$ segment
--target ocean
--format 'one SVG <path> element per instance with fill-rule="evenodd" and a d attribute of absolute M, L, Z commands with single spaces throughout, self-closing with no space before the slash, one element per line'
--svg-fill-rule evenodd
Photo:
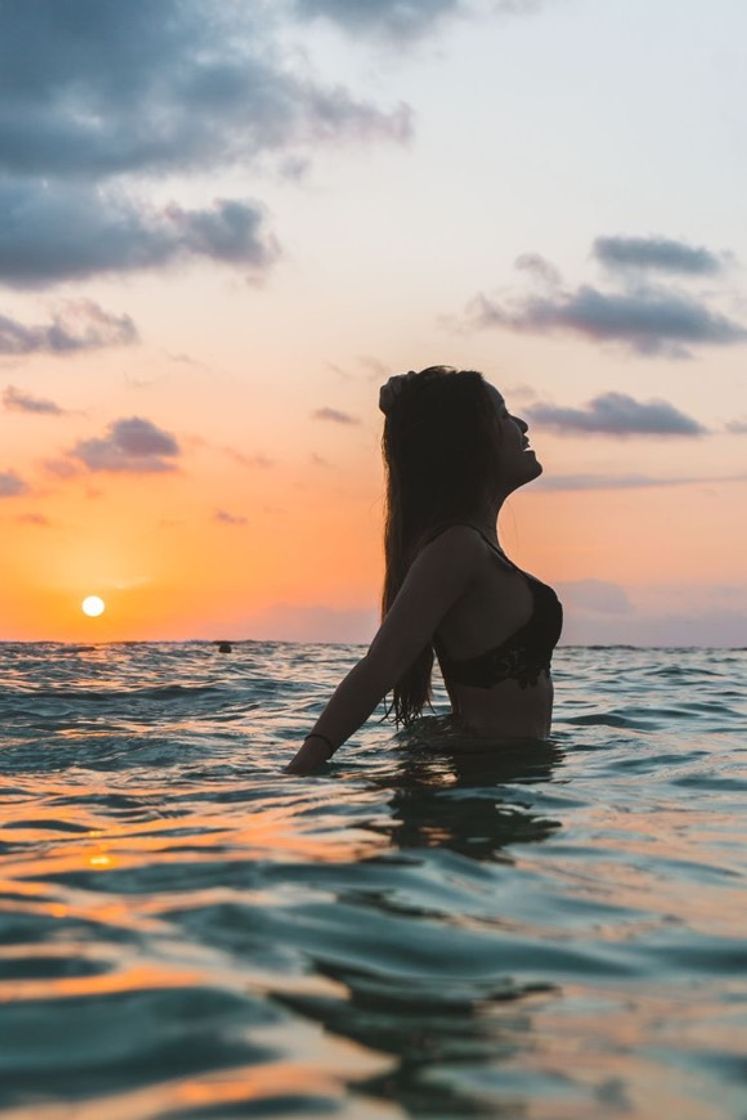
<path fill-rule="evenodd" d="M 550 741 L 504 746 L 460 740 L 448 727 L 446 693 L 437 686 L 433 713 L 406 735 L 376 713 L 317 777 L 291 777 L 281 772 L 340 679 L 365 647 L 244 641 L 222 655 L 211 642 L 95 645 L 0 644 L 0 1115 L 15 1120 L 213 1120 L 242 1117 L 430 1118 L 499 1117 L 503 1120 L 745 1120 L 747 1105 L 747 650 L 560 648 L 555 657 L 556 719 Z"/>

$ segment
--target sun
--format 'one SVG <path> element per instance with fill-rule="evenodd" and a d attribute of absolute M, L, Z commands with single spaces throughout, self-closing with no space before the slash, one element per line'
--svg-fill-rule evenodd
<path fill-rule="evenodd" d="M 98 617 L 105 611 L 106 605 L 103 599 L 96 595 L 86 596 L 81 605 L 82 610 L 88 617 Z"/>

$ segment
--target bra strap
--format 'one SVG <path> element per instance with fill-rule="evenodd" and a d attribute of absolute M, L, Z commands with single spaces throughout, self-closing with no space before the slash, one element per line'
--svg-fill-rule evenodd
<path fill-rule="evenodd" d="M 481 537 L 488 545 L 494 553 L 514 570 L 521 572 L 521 570 L 505 555 L 501 549 L 488 538 L 482 530 L 470 523 L 465 523 L 477 531 Z"/>
<path fill-rule="evenodd" d="M 474 529 L 488 545 L 495 554 L 507 565 L 513 570 L 523 574 L 522 570 L 516 565 L 503 553 L 501 549 L 492 542 L 479 527 L 471 523 L 463 522 L 449 522 L 436 527 L 425 540 L 423 547 L 431 542 L 448 529 L 457 525 L 462 525 Z"/>

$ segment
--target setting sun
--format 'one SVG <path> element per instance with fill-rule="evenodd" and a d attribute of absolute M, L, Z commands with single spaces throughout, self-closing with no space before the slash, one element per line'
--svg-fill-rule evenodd
<path fill-rule="evenodd" d="M 102 614 L 105 609 L 105 602 L 98 596 L 93 595 L 85 598 L 81 605 L 82 610 L 88 617 L 96 617 Z"/>

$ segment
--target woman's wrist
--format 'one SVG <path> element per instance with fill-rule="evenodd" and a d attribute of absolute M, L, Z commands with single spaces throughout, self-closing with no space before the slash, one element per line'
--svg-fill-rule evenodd
<path fill-rule="evenodd" d="M 306 736 L 303 743 L 305 743 L 310 740 L 318 740 L 324 743 L 328 752 L 327 758 L 329 758 L 333 755 L 337 748 L 328 737 L 320 733 L 313 732 Z"/>

